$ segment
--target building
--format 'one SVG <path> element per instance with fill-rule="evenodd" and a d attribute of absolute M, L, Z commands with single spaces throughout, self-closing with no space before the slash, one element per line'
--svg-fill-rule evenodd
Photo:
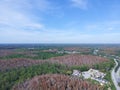
<path fill-rule="evenodd" d="M 77 77 L 81 76 L 81 75 L 80 71 L 77 70 L 73 70 L 73 72 L 72 76 L 79 76 Z"/>
<path fill-rule="evenodd" d="M 106 84 L 108 82 L 104 79 L 102 78 L 104 78 L 106 74 L 103 73 L 98 70 L 92 69 L 87 70 L 89 71 L 82 72 L 82 76 L 86 79 L 90 78 L 91 79 L 98 81 L 101 85 Z"/>
<path fill-rule="evenodd" d="M 85 79 L 89 79 L 89 78 L 97 81 L 102 85 L 103 85 L 108 83 L 104 78 L 106 74 L 103 73 L 98 70 L 92 69 L 87 70 L 89 71 L 81 72 L 77 70 L 73 70 L 73 72 L 72 76 L 83 77 Z"/>

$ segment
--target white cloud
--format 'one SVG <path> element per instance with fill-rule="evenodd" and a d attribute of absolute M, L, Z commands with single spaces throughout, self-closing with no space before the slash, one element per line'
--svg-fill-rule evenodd
<path fill-rule="evenodd" d="M 53 38 L 53 34 L 55 34 L 57 33 L 53 31 L 55 30 L 48 31 L 51 29 L 44 29 L 46 28 L 44 24 L 42 23 L 41 22 L 42 16 L 41 14 L 45 12 L 49 12 L 50 10 L 54 10 L 54 6 L 49 2 L 46 0 L 1 0 L 0 3 L 0 43 L 24 43 L 41 42 L 48 42 L 52 40 Z M 35 14 L 35 12 L 39 12 L 39 14 Z M 61 36 L 61 33 L 60 35 L 57 36 Z"/>
<path fill-rule="evenodd" d="M 44 11 L 49 9 L 49 11 L 52 7 L 52 4 L 47 0 L 1 0 L 0 2 L 1 6 L 5 6 L 6 7 L 7 6 L 13 9 L 19 10 L 22 11 L 26 10 L 37 9 L 41 11 Z"/>
<path fill-rule="evenodd" d="M 35 42 L 42 43 L 72 43 L 70 42 L 77 43 L 89 43 L 93 42 L 98 43 L 105 43 L 116 42 L 114 43 L 120 42 L 120 41 L 118 38 L 120 35 L 120 33 L 111 33 L 113 32 L 107 33 L 103 33 L 105 29 L 106 30 L 112 31 L 116 29 L 120 26 L 120 21 L 115 21 L 105 22 L 95 23 L 88 25 L 80 26 L 80 25 L 79 21 L 78 23 L 74 22 L 69 25 L 68 26 L 65 30 L 58 30 L 47 28 L 45 26 L 41 21 L 42 17 L 42 13 L 46 12 L 50 10 L 53 10 L 53 6 L 46 0 L 1 0 L 0 3 L 0 43 L 31 43 Z M 86 0 L 70 0 L 72 1 L 72 5 L 81 9 L 87 9 L 88 7 L 88 1 Z M 87 29 L 95 30 L 101 33 L 95 35 L 92 33 L 88 33 L 90 32 L 85 29 Z M 37 11 L 39 11 L 39 16 L 33 12 Z M 80 33 L 80 30 L 83 29 L 83 33 Z M 69 30 L 73 28 L 74 29 L 76 28 L 77 30 Z M 54 14 L 54 10 L 52 13 Z M 83 27 L 85 28 L 80 28 Z M 103 31 L 102 33 L 100 32 Z"/>
<path fill-rule="evenodd" d="M 13 29 L 18 30 L 22 29 L 33 30 L 39 29 L 39 30 L 44 28 L 46 26 L 41 22 L 43 19 L 43 13 L 51 14 L 55 16 L 57 16 L 56 14 L 59 14 L 60 17 L 62 15 L 58 13 L 56 13 L 57 9 L 55 9 L 55 7 L 52 3 L 47 0 L 1 0 L 0 3 L 0 30 L 5 28 L 7 28 L 3 26 L 6 26 Z M 55 13 L 53 12 L 55 11 Z"/>
<path fill-rule="evenodd" d="M 97 32 L 95 31 L 102 32 L 111 32 L 109 31 L 114 32 L 119 32 L 120 26 L 120 21 L 119 20 L 117 21 L 112 21 L 111 20 L 107 21 L 95 22 L 93 22 L 89 23 L 85 25 L 83 25 L 84 30 L 91 31 L 91 30 Z"/>
<path fill-rule="evenodd" d="M 88 1 L 86 0 L 71 0 L 72 4 L 72 6 L 82 9 L 87 9 L 88 7 Z"/>
<path fill-rule="evenodd" d="M 33 14 L 34 9 L 35 10 L 42 11 L 42 12 L 47 10 L 48 8 L 49 10 L 49 4 L 50 6 L 49 2 L 48 2 L 45 0 L 33 0 L 35 1 L 29 0 L 1 0 L 0 3 L 0 27 L 1 25 L 0 30 L 5 28 L 7 28 L 3 26 L 7 26 L 8 27 L 16 30 L 17 29 L 41 29 L 45 26 L 37 19 L 40 19 L 41 18 L 40 14 L 39 16 Z"/>
<path fill-rule="evenodd" d="M 5 29 L 7 30 L 2 31 L 4 30 L 1 31 L 0 39 L 0 43 L 116 43 L 120 42 L 120 39 L 118 38 L 120 35 L 120 33 L 102 33 L 94 34 L 94 35 L 90 33 L 84 33 L 72 31 L 72 30 L 68 32 L 68 30 L 58 30 L 60 32 L 54 32 L 57 30 L 44 31 L 34 31 L 30 32 L 25 30 L 16 30 L 8 29 L 10 30 Z"/>
<path fill-rule="evenodd" d="M 108 27 L 108 30 L 114 30 L 114 28 L 112 27 Z"/>

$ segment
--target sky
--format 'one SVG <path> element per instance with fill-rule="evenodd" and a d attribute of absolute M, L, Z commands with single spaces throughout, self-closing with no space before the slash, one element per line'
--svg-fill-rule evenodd
<path fill-rule="evenodd" d="M 0 0 L 0 43 L 120 43 L 120 0 Z"/>

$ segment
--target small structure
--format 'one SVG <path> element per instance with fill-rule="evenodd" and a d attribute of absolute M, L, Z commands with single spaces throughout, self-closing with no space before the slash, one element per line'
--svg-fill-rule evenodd
<path fill-rule="evenodd" d="M 80 77 L 81 75 L 80 71 L 76 70 L 73 70 L 73 72 L 72 76 L 76 76 Z"/>
<path fill-rule="evenodd" d="M 97 55 L 99 50 L 97 50 L 97 49 L 92 52 L 94 53 L 92 54 Z"/>

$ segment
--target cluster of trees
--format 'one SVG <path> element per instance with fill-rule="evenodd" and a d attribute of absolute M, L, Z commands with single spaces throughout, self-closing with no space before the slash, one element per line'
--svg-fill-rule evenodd
<path fill-rule="evenodd" d="M 20 82 L 23 82 L 24 80 L 32 78 L 34 76 L 45 74 L 50 73 L 48 74 L 55 73 L 63 73 L 68 69 L 64 66 L 57 64 L 43 63 L 45 64 L 31 66 L 29 67 L 24 67 L 17 69 L 13 69 L 6 72 L 7 71 L 0 72 L 0 90 L 10 90 L 13 85 Z"/>
<path fill-rule="evenodd" d="M 111 78 L 111 70 L 114 66 L 115 65 L 114 60 L 109 60 L 109 62 L 104 62 L 101 64 L 97 64 L 93 65 L 93 68 L 97 69 L 105 73 L 107 75 L 103 78 L 106 80 L 110 82 L 111 83 L 105 86 L 106 89 L 104 90 L 107 90 L 110 86 L 111 90 L 116 90 L 116 89 Z"/>
<path fill-rule="evenodd" d="M 99 52 L 100 54 L 107 55 L 120 55 L 120 47 L 111 47 L 109 48 L 101 48 Z"/>
<path fill-rule="evenodd" d="M 46 52 L 42 53 L 44 52 L 40 53 L 39 52 L 40 56 L 39 58 L 43 58 L 40 60 L 36 60 L 25 58 L 27 59 L 23 58 L 19 58 L 6 60 L 0 60 L 0 71 L 2 71 L 15 68 L 26 67 L 36 64 L 40 64 L 45 62 L 56 63 L 63 64 L 71 67 L 72 66 L 77 66 L 75 67 L 80 66 L 86 68 L 85 71 L 86 69 L 87 71 L 88 67 L 92 67 L 94 66 L 92 65 L 97 65 L 95 66 L 94 67 L 99 69 L 99 67 L 102 67 L 104 69 L 103 67 L 105 66 L 104 63 L 109 63 L 109 60 L 101 57 L 89 55 L 81 55 L 77 54 L 71 55 L 67 55 L 56 57 L 54 56 L 58 56 L 60 54 L 55 54 Z M 49 58 L 51 59 L 47 59 L 45 58 Z M 45 61 L 42 59 L 46 59 Z M 51 58 L 49 57 L 53 57 L 54 58 Z M 110 64 L 105 64 L 108 65 Z M 98 66 L 101 65 L 103 66 Z M 101 63 L 103 64 L 100 64 Z"/>
<path fill-rule="evenodd" d="M 28 51 L 30 52 L 24 52 L 24 54 L 19 54 L 15 53 L 17 54 L 13 54 L 2 56 L 0 56 L 0 60 L 1 59 L 5 60 L 3 59 L 7 60 L 17 58 L 24 58 L 37 59 L 43 59 L 41 60 L 47 59 L 52 57 L 63 56 L 64 54 L 53 52 L 40 52 L 42 51 L 37 52 L 31 51 L 33 52 Z"/>
<path fill-rule="evenodd" d="M 0 89 L 3 90 L 10 90 L 12 86 L 18 83 L 23 82 L 26 80 L 38 75 L 49 74 L 62 74 L 71 75 L 71 74 L 74 69 L 79 69 L 77 70 L 84 71 L 89 69 L 89 67 L 87 66 L 74 66 L 70 67 L 65 65 L 59 64 L 57 64 L 53 63 L 53 64 L 46 62 L 47 63 L 43 63 L 39 65 L 30 66 L 28 67 L 24 67 L 17 69 L 12 69 L 8 71 L 4 71 L 0 72 Z M 100 66 L 99 69 L 102 69 L 102 67 L 106 68 L 109 67 L 110 69 L 111 65 L 108 65 L 111 63 L 107 63 L 103 65 L 106 65 L 104 66 Z"/>
<path fill-rule="evenodd" d="M 63 56 L 55 57 L 48 59 L 52 62 L 56 62 L 70 66 L 76 66 L 74 65 L 78 66 L 81 65 L 85 65 L 92 66 L 92 65 L 101 63 L 105 62 L 109 62 L 109 60 L 105 58 L 96 56 L 88 55 L 84 55 L 74 54 L 72 55 L 67 55 Z"/>
<path fill-rule="evenodd" d="M 110 61 L 107 59 L 101 57 L 88 55 L 78 55 L 80 54 L 72 55 L 68 55 L 62 56 L 65 54 L 60 54 L 53 52 L 49 52 L 33 51 L 29 51 L 24 54 L 22 53 L 10 54 L 1 58 L 0 63 L 0 90 L 9 90 L 13 87 L 12 86 L 16 84 L 21 85 L 26 85 L 23 83 L 24 84 L 17 84 L 38 75 L 43 75 L 42 77 L 44 77 L 43 80 L 44 81 L 46 80 L 44 76 L 43 74 L 62 74 L 71 75 L 72 71 L 75 69 L 82 71 L 85 71 L 89 69 L 90 67 L 101 70 L 102 71 L 107 72 L 114 66 L 114 62 L 112 60 Z M 98 86 L 96 85 L 89 86 L 91 85 L 91 84 L 85 81 L 82 81 L 71 79 L 67 76 L 61 75 L 53 75 L 53 79 L 55 79 L 55 81 L 58 77 L 58 82 L 60 82 L 63 80 L 65 79 L 66 81 L 65 82 L 63 81 L 63 85 L 65 84 L 66 86 L 60 86 L 63 88 L 60 90 L 77 90 L 79 85 L 80 87 L 80 88 L 84 89 L 97 90 L 95 89 L 99 90 Z M 59 88 L 57 84 L 56 87 L 52 88 L 54 87 L 49 86 L 51 85 L 51 82 L 48 80 L 49 83 L 46 85 L 53 89 L 49 89 L 51 90 L 56 90 L 55 88 Z M 75 82 L 79 83 L 73 88 L 73 83 L 77 83 Z M 106 76 L 107 80 L 109 80 L 110 79 L 109 75 Z M 45 83 L 41 83 L 43 84 L 42 86 L 46 86 Z M 41 59 L 39 60 L 32 60 L 34 59 Z M 3 59 L 8 59 L 6 60 L 1 60 Z M 46 76 L 49 77 L 49 76 L 50 75 Z M 88 84 L 83 84 L 86 83 Z M 84 86 L 86 86 L 86 88 L 85 87 Z M 44 87 L 40 87 L 42 88 Z M 17 88 L 16 90 L 18 90 Z M 43 89 L 39 89 L 41 90 Z M 44 88 L 43 90 L 45 90 Z M 60 57 L 57 57 L 58 56 Z M 54 58 L 51 58 L 52 57 Z M 28 59 L 29 58 L 31 59 Z"/>
<path fill-rule="evenodd" d="M 0 49 L 0 57 L 7 56 L 8 55 L 15 54 L 14 51 L 15 50 L 4 49 Z"/>
<path fill-rule="evenodd" d="M 53 52 L 41 52 L 37 53 L 38 54 L 34 57 L 32 58 L 34 59 L 44 59 L 42 60 L 47 59 L 53 57 L 61 56 L 65 55 L 64 54 Z"/>
<path fill-rule="evenodd" d="M 60 74 L 48 74 L 46 75 L 37 76 L 32 79 L 25 82 L 21 84 L 19 84 L 13 87 L 13 90 L 104 90 L 104 87 L 103 87 L 99 85 L 91 84 L 91 83 L 84 80 L 78 79 L 80 78 L 72 77 Z"/>
<path fill-rule="evenodd" d="M 12 55 L 8 55 L 0 57 L 0 59 L 4 60 L 4 59 L 8 60 L 9 59 L 20 58 L 24 58 L 26 56 L 22 54 L 10 54 Z"/>
<path fill-rule="evenodd" d="M 40 64 L 46 61 L 41 60 L 37 60 L 23 59 L 12 59 L 10 60 L 0 60 L 0 71 L 5 71 L 6 69 L 6 71 L 14 68 L 27 67 L 33 65 Z"/>
<path fill-rule="evenodd" d="M 110 89 L 112 90 L 116 90 L 116 89 L 113 83 L 111 76 L 111 72 L 110 71 L 106 71 L 106 76 L 103 78 L 111 83 L 105 86 L 106 90 L 107 90 L 108 87 L 112 88 Z"/>
<path fill-rule="evenodd" d="M 114 60 L 110 60 L 107 62 L 103 62 L 100 64 L 95 64 L 91 67 L 99 70 L 101 70 L 102 72 L 106 72 L 105 73 L 110 71 L 114 66 L 115 65 Z"/>

